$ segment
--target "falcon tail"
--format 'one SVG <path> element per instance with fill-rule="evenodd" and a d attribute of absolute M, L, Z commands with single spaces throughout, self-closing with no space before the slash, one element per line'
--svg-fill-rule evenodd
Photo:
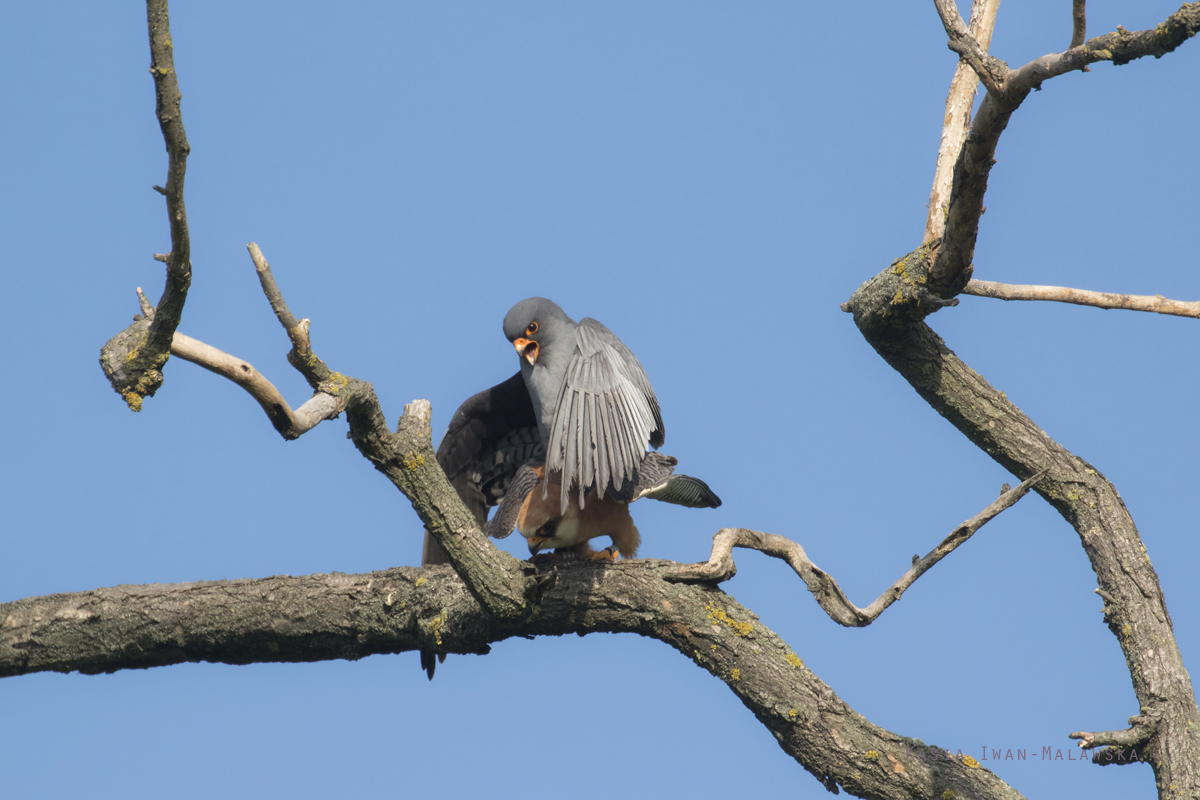
<path fill-rule="evenodd" d="M 716 508 L 722 505 L 720 498 L 700 479 L 684 475 L 672 475 L 668 480 L 656 487 L 639 495 L 660 501 L 692 508 Z"/>

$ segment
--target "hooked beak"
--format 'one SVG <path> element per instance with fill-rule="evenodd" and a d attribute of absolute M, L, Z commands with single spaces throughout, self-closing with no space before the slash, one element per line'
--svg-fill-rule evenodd
<path fill-rule="evenodd" d="M 537 342 L 524 338 L 516 338 L 513 343 L 514 347 L 518 353 L 523 357 L 532 365 L 536 362 L 539 350 L 539 346 Z"/>
<path fill-rule="evenodd" d="M 527 541 L 529 550 L 531 556 L 537 555 L 547 540 L 546 538 L 534 537 L 529 537 Z"/>

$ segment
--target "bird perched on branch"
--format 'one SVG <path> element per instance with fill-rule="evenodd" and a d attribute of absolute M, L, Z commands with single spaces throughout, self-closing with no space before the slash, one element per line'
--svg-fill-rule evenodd
<path fill-rule="evenodd" d="M 437 461 L 461 499 L 487 534 L 500 539 L 517 527 L 527 539 L 532 555 L 551 549 L 563 555 L 590 558 L 634 557 L 641 538 L 629 513 L 628 504 L 642 497 L 698 508 L 717 508 L 722 502 L 702 480 L 673 473 L 677 459 L 651 451 L 664 443 L 664 428 L 660 408 L 646 373 L 633 353 L 606 327 L 590 317 L 576 323 L 549 299 L 533 297 L 516 304 L 504 318 L 504 333 L 519 355 L 521 372 L 465 401 L 456 412 L 437 451 Z M 422 564 L 446 563 L 446 556 L 427 532 Z M 612 539 L 613 547 L 595 554 L 587 542 L 601 535 Z M 435 668 L 434 653 L 422 651 L 422 665 L 431 679 Z M 491 522 L 487 521 L 489 508 L 501 505 Z"/>
<path fill-rule="evenodd" d="M 587 317 L 577 324 L 552 301 L 534 296 L 515 305 L 504 318 L 504 333 L 520 355 L 521 374 L 532 402 L 546 458 L 546 473 L 558 477 L 561 510 L 565 514 L 571 490 L 577 489 L 577 503 L 584 508 L 589 491 L 622 502 L 631 502 L 642 462 L 649 450 L 663 445 L 665 429 L 656 397 L 641 363 L 616 335 L 596 320 Z"/>
<path fill-rule="evenodd" d="M 643 460 L 639 473 L 639 482 L 634 488 L 630 502 L 619 501 L 591 490 L 587 504 L 578 503 L 578 489 L 572 489 L 565 512 L 561 510 L 559 480 L 553 476 L 547 481 L 545 463 L 525 464 L 511 482 L 497 512 L 484 528 L 485 533 L 496 538 L 506 537 L 514 525 L 528 541 L 531 556 L 537 556 L 547 549 L 568 557 L 596 560 L 614 560 L 618 555 L 633 559 L 640 544 L 640 535 L 629 512 L 629 503 L 645 497 L 694 508 L 716 508 L 722 502 L 703 481 L 689 476 L 672 474 L 678 459 L 658 453 L 649 453 Z M 601 552 L 592 551 L 589 540 L 608 535 L 613 545 Z M 536 491 L 543 483 L 551 491 Z"/>

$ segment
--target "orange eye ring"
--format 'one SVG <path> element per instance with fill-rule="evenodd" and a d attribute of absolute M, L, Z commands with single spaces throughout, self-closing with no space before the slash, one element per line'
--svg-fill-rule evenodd
<path fill-rule="evenodd" d="M 537 333 L 539 329 L 539 324 L 535 321 L 531 322 L 526 330 L 526 335 L 532 335 Z"/>

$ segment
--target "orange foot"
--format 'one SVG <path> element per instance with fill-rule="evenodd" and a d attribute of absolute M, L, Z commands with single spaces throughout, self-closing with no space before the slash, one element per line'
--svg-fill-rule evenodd
<path fill-rule="evenodd" d="M 590 560 L 612 562 L 616 560 L 620 555 L 620 551 L 615 546 L 610 546 L 604 550 L 596 552 L 589 552 L 584 557 Z"/>

